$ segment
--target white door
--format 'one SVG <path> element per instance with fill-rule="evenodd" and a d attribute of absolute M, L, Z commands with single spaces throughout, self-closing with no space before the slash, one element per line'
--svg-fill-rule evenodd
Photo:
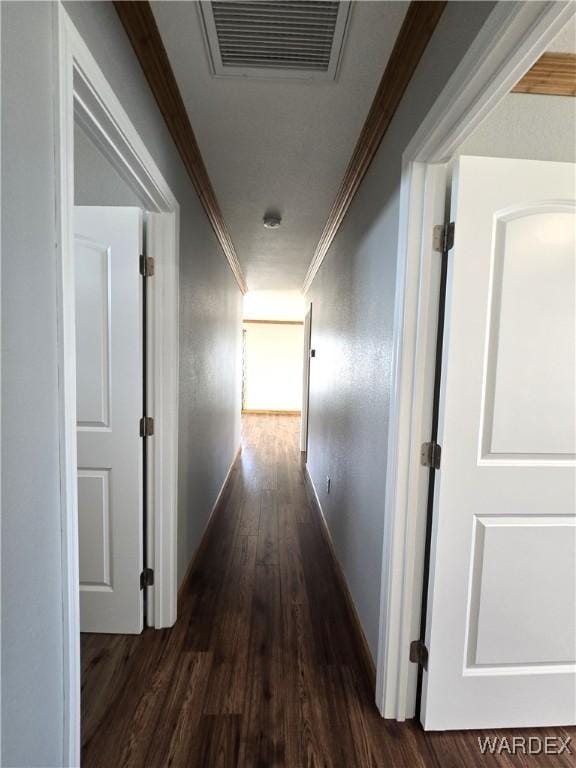
<path fill-rule="evenodd" d="M 142 440 L 139 435 L 139 424 L 143 411 L 142 326 L 142 303 L 139 258 L 142 251 L 143 214 L 138 208 L 75 207 L 75 224 L 78 486 L 81 632 L 140 633 L 143 627 L 143 596 L 139 585 L 143 561 L 143 481 Z"/>
<path fill-rule="evenodd" d="M 452 190 L 452 218 L 455 222 L 455 244 L 449 259 L 438 439 L 442 452 L 435 488 L 426 643 L 429 650 L 428 668 L 423 677 L 422 722 L 428 730 L 561 725 L 576 723 L 576 531 L 575 526 L 576 382 L 575 375 L 576 269 L 575 167 L 571 164 L 503 159 L 464 157 L 458 162 Z"/>

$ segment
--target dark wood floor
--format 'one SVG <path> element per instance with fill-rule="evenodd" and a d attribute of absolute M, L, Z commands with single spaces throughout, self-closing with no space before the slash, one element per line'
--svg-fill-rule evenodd
<path fill-rule="evenodd" d="M 82 640 L 83 683 L 82 688 L 83 741 L 82 758 L 84 768 L 100 767 L 265 768 L 282 765 L 291 768 L 398 768 L 483 766 L 573 768 L 575 756 L 481 756 L 478 746 L 478 732 L 424 734 L 416 724 L 382 721 L 375 707 L 373 691 L 361 659 L 361 652 L 317 514 L 308 501 L 298 447 L 298 418 L 283 416 L 253 416 L 244 418 L 243 450 L 185 587 L 176 625 L 168 631 L 147 630 L 140 636 L 83 635 Z M 564 735 L 564 730 L 541 730 L 538 735 Z M 572 751 L 576 754 L 576 736 L 572 730 Z M 507 736 L 534 735 L 513 730 Z"/>

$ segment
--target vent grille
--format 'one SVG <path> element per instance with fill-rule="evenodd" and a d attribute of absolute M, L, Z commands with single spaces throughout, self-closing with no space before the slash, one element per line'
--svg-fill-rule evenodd
<path fill-rule="evenodd" d="M 332 2 L 328 0 L 278 0 L 271 2 L 264 0 L 216 0 L 199 3 L 213 71 L 215 75 L 269 77 L 299 77 L 335 79 L 350 10 L 350 2 Z"/>

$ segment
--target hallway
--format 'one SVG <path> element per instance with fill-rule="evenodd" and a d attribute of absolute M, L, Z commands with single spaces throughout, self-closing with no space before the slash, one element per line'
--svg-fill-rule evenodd
<path fill-rule="evenodd" d="M 181 596 L 178 623 L 170 630 L 147 630 L 140 636 L 82 635 L 83 703 L 82 763 L 85 768 L 136 767 L 232 768 L 328 766 L 335 768 L 401 767 L 475 765 L 509 765 L 508 758 L 480 755 L 476 732 L 424 734 L 416 725 L 381 720 L 374 704 L 368 674 L 360 664 L 361 654 L 317 512 L 308 500 L 298 447 L 299 418 L 286 416 L 247 416 L 243 422 L 243 450 L 235 465 L 225 496 L 215 514 Z M 531 757 L 531 765 L 569 766 L 570 757 Z M 563 736 L 563 728 L 540 732 Z"/>
<path fill-rule="evenodd" d="M 1 296 L 0 621 L 0 767 L 9 768 L 576 768 L 576 290 L 576 2 L 441 0 L 54 0 L 0 1 Z"/>

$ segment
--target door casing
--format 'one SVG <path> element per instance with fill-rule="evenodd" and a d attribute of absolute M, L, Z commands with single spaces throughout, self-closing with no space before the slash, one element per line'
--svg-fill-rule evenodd
<path fill-rule="evenodd" d="M 310 362 L 312 318 L 312 303 L 310 303 L 304 321 L 304 338 L 303 361 L 303 384 L 302 397 L 301 420 L 300 443 L 300 451 L 306 453 L 308 448 L 309 399 L 310 381 Z"/>
<path fill-rule="evenodd" d="M 427 469 L 420 464 L 420 446 L 430 438 L 438 297 L 438 260 L 432 250 L 432 226 L 444 223 L 446 166 L 462 143 L 510 91 L 576 13 L 573 3 L 514 4 L 498 3 L 403 154 L 402 163 L 393 350 L 392 389 L 387 468 L 377 668 L 376 703 L 383 717 L 404 720 L 414 716 L 416 703 L 417 667 L 409 661 L 410 642 L 419 636 L 426 525 Z"/>
<path fill-rule="evenodd" d="M 77 490 L 76 485 L 76 385 L 73 234 L 74 182 L 74 122 L 79 123 L 138 196 L 148 213 L 148 253 L 156 258 L 156 271 L 148 295 L 149 329 L 148 379 L 149 396 L 155 422 L 155 433 L 150 443 L 148 482 L 149 514 L 148 558 L 155 570 L 155 583 L 148 595 L 149 607 L 155 628 L 170 626 L 176 621 L 177 576 L 176 549 L 177 517 L 179 299 L 179 204 L 155 162 L 62 4 L 58 1 L 53 7 L 56 44 L 54 67 L 56 75 L 55 102 L 56 213 L 58 285 L 56 297 L 58 320 L 60 482 L 62 549 L 63 674 L 64 709 L 63 736 L 65 765 L 80 765 L 80 648 Z"/>

